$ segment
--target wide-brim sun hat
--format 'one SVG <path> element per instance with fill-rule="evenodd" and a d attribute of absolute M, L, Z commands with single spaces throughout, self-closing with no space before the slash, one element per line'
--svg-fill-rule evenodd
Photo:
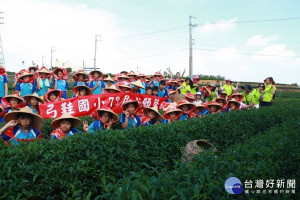
<path fill-rule="evenodd" d="M 25 71 L 20 75 L 19 79 L 23 79 L 24 77 L 29 76 L 31 77 L 35 75 L 26 71 Z"/>
<path fill-rule="evenodd" d="M 173 107 L 169 107 L 165 112 L 164 115 L 168 115 L 172 113 L 175 113 L 176 115 L 177 116 L 182 114 L 182 110 L 179 109 L 174 106 L 171 106 Z"/>
<path fill-rule="evenodd" d="M 92 89 L 84 85 L 78 85 L 76 86 L 72 89 L 76 92 L 77 92 L 81 89 L 84 88 L 87 92 L 86 96 L 87 95 L 92 95 L 93 93 L 93 91 L 91 90 Z"/>
<path fill-rule="evenodd" d="M 45 68 L 47 67 L 43 67 L 37 72 L 40 73 L 51 74 L 51 72 L 47 69 Z"/>
<path fill-rule="evenodd" d="M 114 85 L 108 86 L 106 86 L 105 89 L 106 91 L 111 90 L 113 90 L 117 92 L 121 92 L 120 91 L 116 86 L 117 85 L 112 84 Z"/>
<path fill-rule="evenodd" d="M 139 104 L 137 100 L 131 99 L 127 100 L 129 101 L 123 103 L 122 106 L 123 110 L 125 110 L 128 104 L 132 103 L 135 104 L 135 108 L 138 108 Z"/>
<path fill-rule="evenodd" d="M 71 128 L 74 128 L 80 125 L 82 122 L 79 118 L 75 117 L 68 113 L 63 113 L 63 115 L 62 115 L 58 118 L 53 120 L 51 124 L 51 127 L 55 129 L 59 127 L 60 126 L 60 122 L 63 120 L 71 120 L 72 122 Z"/>
<path fill-rule="evenodd" d="M 195 104 L 192 103 L 186 100 L 184 100 L 180 101 L 177 105 L 177 108 L 180 108 L 185 105 L 188 105 L 190 111 L 191 110 L 192 110 L 196 107 Z"/>
<path fill-rule="evenodd" d="M 138 78 L 145 78 L 147 76 L 145 75 L 140 73 L 140 74 L 137 75 Z"/>
<path fill-rule="evenodd" d="M 216 88 L 216 85 L 215 84 L 211 82 L 211 83 L 208 84 L 208 86 L 212 86 L 212 87 Z"/>
<path fill-rule="evenodd" d="M 106 108 L 98 108 L 97 111 L 99 118 L 103 112 L 108 112 L 112 115 L 113 121 L 113 123 L 115 123 L 119 121 L 119 116 L 108 107 L 104 107 Z"/>
<path fill-rule="evenodd" d="M 105 82 L 110 82 L 114 83 L 115 81 L 109 76 L 108 76 L 102 80 Z"/>
<path fill-rule="evenodd" d="M 43 126 L 44 122 L 44 120 L 40 115 L 33 113 L 31 109 L 27 106 L 21 109 L 16 111 L 12 111 L 8 113 L 4 116 L 4 120 L 6 124 L 7 123 L 12 120 L 17 120 L 16 117 L 20 114 L 28 114 L 32 116 L 33 118 L 32 122 L 33 126 L 37 128 L 41 128 Z"/>
<path fill-rule="evenodd" d="M 44 103 L 45 102 L 42 98 L 37 95 L 37 93 L 33 93 L 33 94 L 26 95 L 23 97 L 24 99 L 27 103 L 28 104 L 30 104 L 30 101 L 31 97 L 35 97 L 40 103 Z"/>
<path fill-rule="evenodd" d="M 136 77 L 137 75 L 137 73 L 136 75 L 134 71 L 130 71 L 127 75 L 128 76 L 132 76 Z"/>
<path fill-rule="evenodd" d="M 200 109 L 200 112 L 204 111 L 206 108 L 202 103 L 198 102 L 196 102 L 195 105 L 196 106 L 195 109 L 198 108 Z"/>
<path fill-rule="evenodd" d="M 28 69 L 30 72 L 32 68 L 34 71 L 38 71 L 40 69 L 36 66 L 32 66 L 28 68 Z"/>
<path fill-rule="evenodd" d="M 157 108 L 158 107 L 145 107 L 143 110 L 145 115 L 149 115 L 148 114 L 149 111 L 154 111 L 157 115 L 159 121 L 162 121 L 163 117 L 162 116 L 159 112 Z"/>
<path fill-rule="evenodd" d="M 80 80 L 78 78 L 79 75 L 83 75 L 83 79 L 89 80 L 90 77 L 88 77 L 90 76 L 83 71 L 81 69 L 79 72 L 78 70 L 75 74 L 74 72 L 73 79 L 76 81 Z"/>
<path fill-rule="evenodd" d="M 186 98 L 191 100 L 195 100 L 195 95 L 192 93 L 189 93 L 185 94 L 185 96 Z"/>
<path fill-rule="evenodd" d="M 90 76 L 94 76 L 94 73 L 97 73 L 95 72 L 99 73 L 99 77 L 103 76 L 103 73 L 99 70 L 93 69 L 95 70 L 92 70 L 89 74 Z"/>
<path fill-rule="evenodd" d="M 224 107 L 227 103 L 227 100 L 224 98 L 218 97 L 218 99 L 217 97 L 215 101 L 218 102 L 219 100 L 223 101 L 223 103 Z"/>
<path fill-rule="evenodd" d="M 126 75 L 122 74 L 121 75 L 117 77 L 117 80 L 121 79 L 119 78 L 127 79 L 127 80 L 131 78 Z"/>
<path fill-rule="evenodd" d="M 24 99 L 16 93 L 12 93 L 14 94 L 7 95 L 2 98 L 5 99 L 6 99 L 9 103 L 11 98 L 16 98 L 19 102 L 20 103 L 24 101 Z"/>
<path fill-rule="evenodd" d="M 142 83 L 141 80 L 137 80 L 137 81 L 131 83 L 131 84 L 140 88 L 145 89 L 145 88 Z"/>
<path fill-rule="evenodd" d="M 238 107 L 240 107 L 240 102 L 236 101 L 233 97 L 232 99 L 228 101 L 228 106 L 229 108 L 229 104 L 232 102 L 235 103 L 236 107 L 240 108 Z"/>
<path fill-rule="evenodd" d="M 219 110 L 223 108 L 223 106 L 215 101 L 213 101 L 209 103 L 208 102 L 207 107 L 210 109 L 211 106 L 217 106 L 217 110 Z"/>
<path fill-rule="evenodd" d="M 168 92 L 169 95 L 175 94 L 177 92 L 174 90 L 169 89 Z"/>
<path fill-rule="evenodd" d="M 240 98 L 243 98 L 245 96 L 243 95 L 242 94 L 238 92 L 233 92 L 235 93 L 231 94 L 232 97 L 236 96 L 240 96 Z"/>

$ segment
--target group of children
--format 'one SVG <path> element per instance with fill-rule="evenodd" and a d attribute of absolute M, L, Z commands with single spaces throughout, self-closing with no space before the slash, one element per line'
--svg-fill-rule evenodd
<path fill-rule="evenodd" d="M 98 130 L 110 130 L 113 124 L 120 122 L 123 129 L 141 126 L 145 126 L 163 123 L 171 123 L 197 117 L 202 117 L 207 115 L 228 112 L 235 110 L 257 107 L 265 99 L 270 100 L 270 94 L 274 96 L 276 90 L 273 79 L 270 77 L 265 80 L 265 84 L 260 84 L 258 89 L 252 91 L 251 85 L 246 85 L 242 87 L 243 91 L 242 93 L 237 92 L 238 86 L 233 87 L 230 79 L 226 79 L 226 85 L 219 84 L 222 91 L 218 93 L 216 86 L 212 83 L 207 86 L 198 86 L 199 77 L 195 76 L 193 80 L 179 78 L 166 80 L 161 73 L 157 72 L 150 78 L 142 74 L 135 74 L 132 70 L 130 73 L 123 71 L 112 78 L 98 70 L 94 70 L 88 74 L 83 71 L 76 72 L 73 76 L 74 81 L 73 88 L 74 96 L 80 96 L 107 93 L 130 92 L 158 96 L 167 98 L 163 108 L 163 116 L 160 112 L 157 107 L 142 107 L 137 100 L 131 99 L 123 103 L 123 111 L 120 117 L 108 107 L 105 105 L 94 111 L 93 116 L 94 122 L 89 125 L 87 121 L 82 121 L 78 118 L 66 113 L 60 117 L 52 121 L 51 125 L 54 130 L 50 135 L 49 139 L 61 139 L 81 132 L 76 127 L 82 124 L 83 132 L 88 132 L 92 133 Z M 66 69 L 62 68 L 57 68 L 51 73 L 45 66 L 40 69 L 32 67 L 27 70 L 23 70 L 16 74 L 14 85 L 17 91 L 7 96 L 7 84 L 8 80 L 4 69 L 0 66 L 0 87 L 3 86 L 0 110 L 1 121 L 6 123 L 0 130 L 0 134 L 4 142 L 8 144 L 16 144 L 22 141 L 26 141 L 38 138 L 41 138 L 41 130 L 44 120 L 39 114 L 39 104 L 43 103 L 59 101 L 67 98 L 68 81 L 69 75 Z M 200 90 L 195 89 L 194 85 L 200 88 Z"/>

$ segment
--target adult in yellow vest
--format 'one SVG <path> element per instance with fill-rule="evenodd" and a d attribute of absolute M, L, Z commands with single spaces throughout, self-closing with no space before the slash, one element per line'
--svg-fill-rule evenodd
<path fill-rule="evenodd" d="M 198 88 L 196 84 L 194 84 L 190 78 L 187 78 L 183 84 L 181 86 L 181 94 L 185 95 L 186 94 L 190 92 L 190 93 L 195 94 L 196 94 Z"/>
<path fill-rule="evenodd" d="M 235 88 L 232 84 L 232 80 L 229 78 L 226 79 L 226 84 L 224 85 L 222 85 L 222 81 L 220 81 L 220 88 L 221 90 L 226 92 L 228 99 L 230 95 L 235 91 L 237 91 L 239 83 L 238 82 Z"/>
<path fill-rule="evenodd" d="M 210 96 L 207 98 L 208 102 L 211 102 L 215 100 L 218 96 L 218 92 L 215 84 L 213 83 L 211 83 L 207 86 L 211 92 Z"/>
<path fill-rule="evenodd" d="M 241 89 L 243 89 L 243 93 L 242 91 L 241 94 L 244 95 L 243 102 L 244 104 L 249 105 L 250 108 L 254 107 L 255 103 L 254 102 L 254 97 L 252 93 L 251 94 L 252 88 L 250 85 L 244 85 L 246 86 L 242 86 Z"/>
<path fill-rule="evenodd" d="M 258 108 L 259 108 L 260 101 L 264 100 L 263 99 L 263 95 L 265 87 L 263 83 L 262 83 L 258 85 L 258 88 L 254 89 L 252 92 L 254 99 L 255 107 Z"/>
<path fill-rule="evenodd" d="M 271 106 L 273 102 L 273 98 L 275 94 L 276 91 L 275 82 L 272 77 L 269 77 L 264 80 L 265 84 L 264 85 L 265 87 L 263 95 L 263 99 L 260 103 L 260 107 L 267 106 Z"/>

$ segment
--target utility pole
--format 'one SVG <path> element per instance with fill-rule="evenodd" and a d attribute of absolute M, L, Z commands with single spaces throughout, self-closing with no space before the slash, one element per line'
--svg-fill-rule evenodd
<path fill-rule="evenodd" d="M 193 72 L 193 51 L 192 47 L 193 45 L 192 32 L 192 28 L 196 27 L 198 25 L 192 24 L 192 19 L 196 19 L 195 17 L 189 16 L 189 76 L 192 80 Z"/>
<path fill-rule="evenodd" d="M 97 37 L 102 37 L 99 35 L 95 35 L 95 47 L 94 60 L 94 69 L 96 69 L 96 59 L 97 45 L 97 41 L 102 41 L 97 39 L 99 38 Z M 99 67 L 99 69 L 100 69 L 100 68 Z"/>
<path fill-rule="evenodd" d="M 0 36 L 0 65 L 4 67 L 6 69 L 5 61 L 4 56 L 3 48 L 2 44 L 1 33 Z M 0 25 L 3 24 L 4 24 L 4 23 L 0 21 Z M 2 13 L 3 15 L 3 12 L 0 12 L 0 15 L 1 16 Z M 4 18 L 2 17 L 0 17 L 0 19 L 0 20 Z"/>
<path fill-rule="evenodd" d="M 54 49 L 56 47 L 51 47 L 51 71 L 53 71 L 52 61 L 52 57 L 53 51 L 57 51 Z"/>

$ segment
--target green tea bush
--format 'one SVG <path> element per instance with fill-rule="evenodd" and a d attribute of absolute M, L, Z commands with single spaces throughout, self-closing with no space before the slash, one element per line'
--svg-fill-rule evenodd
<path fill-rule="evenodd" d="M 206 139 L 215 145 L 218 150 L 217 155 L 222 156 L 231 146 L 250 141 L 252 137 L 262 134 L 273 127 L 277 127 L 286 122 L 291 121 L 299 116 L 300 110 L 298 101 L 292 101 L 287 104 L 279 104 L 275 106 L 256 110 L 239 111 L 217 115 L 212 115 L 199 119 L 195 119 L 167 124 L 123 130 L 99 131 L 93 134 L 88 133 L 67 138 L 61 141 L 37 141 L 12 147 L 1 146 L 0 157 L 0 194 L 7 198 L 44 199 L 77 199 L 101 197 L 106 199 L 114 195 L 118 196 L 123 193 L 117 185 L 126 182 L 126 178 L 141 174 L 146 177 L 164 176 L 164 172 L 172 171 L 180 177 L 181 171 L 176 172 L 181 155 L 180 148 L 185 146 L 187 142 L 197 139 Z M 205 173 L 216 168 L 208 162 L 206 166 L 196 173 Z M 219 165 L 232 165 L 228 162 L 221 161 Z M 149 179 L 149 185 L 156 179 Z M 139 193 L 132 191 L 137 197 Z M 215 178 L 214 173 L 209 178 Z M 210 189 L 211 194 L 216 189 Z"/>

